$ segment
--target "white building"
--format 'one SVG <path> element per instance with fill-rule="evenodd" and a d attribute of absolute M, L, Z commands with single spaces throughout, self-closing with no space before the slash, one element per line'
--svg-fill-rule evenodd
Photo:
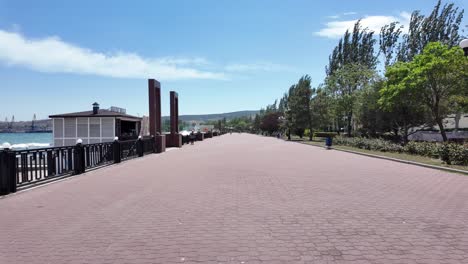
<path fill-rule="evenodd" d="M 112 142 L 116 136 L 121 140 L 137 139 L 140 132 L 141 122 L 141 118 L 129 115 L 127 115 L 124 109 L 113 107 L 110 109 L 99 109 L 99 104 L 93 103 L 93 110 L 80 112 L 53 115 L 49 116 L 53 122 L 53 132 L 54 146 L 67 146 L 76 144 L 77 139 L 82 139 L 83 144 L 90 144 L 106 142 Z"/>

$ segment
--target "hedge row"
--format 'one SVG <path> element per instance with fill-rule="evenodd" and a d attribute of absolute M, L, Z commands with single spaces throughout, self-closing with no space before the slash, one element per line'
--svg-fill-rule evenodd
<path fill-rule="evenodd" d="M 468 144 L 443 143 L 423 142 L 410 142 L 404 146 L 388 141 L 381 139 L 372 139 L 356 137 L 355 138 L 337 137 L 333 140 L 335 144 L 359 148 L 362 149 L 386 152 L 393 152 L 404 153 L 441 159 L 448 164 L 454 164 L 468 166 Z"/>
<path fill-rule="evenodd" d="M 332 137 L 332 138 L 337 136 L 339 135 L 335 132 L 314 132 L 314 137 Z"/>

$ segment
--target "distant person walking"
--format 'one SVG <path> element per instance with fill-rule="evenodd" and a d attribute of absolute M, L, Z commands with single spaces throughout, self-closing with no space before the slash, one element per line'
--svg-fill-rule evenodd
<path fill-rule="evenodd" d="M 189 138 L 191 145 L 194 145 L 195 137 L 194 131 L 192 130 L 189 136 Z"/>

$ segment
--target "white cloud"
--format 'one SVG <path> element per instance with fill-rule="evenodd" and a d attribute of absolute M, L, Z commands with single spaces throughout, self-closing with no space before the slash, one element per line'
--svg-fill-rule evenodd
<path fill-rule="evenodd" d="M 0 30 L 0 61 L 8 65 L 16 65 L 26 67 L 30 69 L 42 72 L 86 74 L 110 77 L 127 78 L 147 78 L 152 77 L 164 80 L 193 79 L 227 79 L 224 73 L 201 70 L 193 66 L 207 65 L 209 62 L 202 58 L 177 58 L 172 57 L 156 58 L 144 58 L 135 53 L 119 52 L 111 54 L 107 54 L 80 47 L 63 41 L 57 37 L 48 37 L 41 39 L 28 39 L 19 33 Z"/>
<path fill-rule="evenodd" d="M 356 12 L 345 12 L 340 14 L 327 16 L 328 19 L 337 19 L 341 17 L 342 16 L 358 15 L 357 14 Z"/>
<path fill-rule="evenodd" d="M 290 71 L 291 67 L 279 64 L 272 63 L 268 62 L 259 62 L 257 63 L 249 63 L 245 64 L 239 63 L 228 64 L 225 68 L 226 71 L 231 72 L 255 72 L 262 71 L 269 72 L 286 71 Z"/>
<path fill-rule="evenodd" d="M 173 57 L 165 57 L 157 59 L 158 62 L 162 64 L 175 65 L 175 66 L 180 65 L 178 66 L 184 65 L 203 66 L 211 65 L 212 63 L 207 60 L 204 58 L 197 57 L 193 58 Z"/>
<path fill-rule="evenodd" d="M 407 12 L 403 12 L 396 16 L 366 16 L 360 20 L 363 27 L 375 32 L 380 32 L 380 30 L 383 26 L 392 22 L 398 22 L 406 28 L 409 23 L 410 17 L 411 15 Z M 337 20 L 331 21 L 326 23 L 324 28 L 314 34 L 322 37 L 333 38 L 337 38 L 342 37 L 346 30 L 351 30 L 354 26 L 358 19 L 352 20 Z M 352 12 L 348 12 L 349 14 L 354 13 Z"/>
<path fill-rule="evenodd" d="M 341 16 L 339 15 L 331 15 L 326 17 L 329 19 L 337 19 Z"/>

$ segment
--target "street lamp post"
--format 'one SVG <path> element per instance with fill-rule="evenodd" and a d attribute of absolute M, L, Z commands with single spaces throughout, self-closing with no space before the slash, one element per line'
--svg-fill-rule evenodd
<path fill-rule="evenodd" d="M 459 45 L 464 51 L 464 52 L 465 57 L 468 57 L 468 39 L 465 39 L 461 41 Z M 459 122 L 461 118 L 461 114 L 458 110 L 457 113 L 455 115 L 455 131 L 458 132 L 459 126 Z"/>
<path fill-rule="evenodd" d="M 468 39 L 465 39 L 461 41 L 459 45 L 460 45 L 460 47 L 464 50 L 465 56 L 468 56 Z"/>

